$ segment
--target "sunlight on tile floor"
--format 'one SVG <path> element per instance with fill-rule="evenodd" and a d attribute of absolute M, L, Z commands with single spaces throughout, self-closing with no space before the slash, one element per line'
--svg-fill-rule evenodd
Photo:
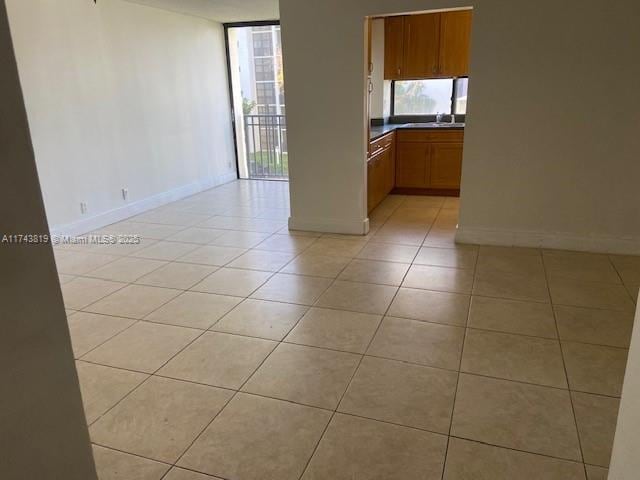
<path fill-rule="evenodd" d="M 106 227 L 95 234 L 140 234 L 144 241 L 138 245 L 60 245 L 55 250 L 87 417 L 100 479 L 179 480 L 244 480 L 465 479 L 598 480 L 606 477 L 640 277 L 640 258 L 530 249 L 454 245 L 459 200 L 451 198 L 390 196 L 371 216 L 371 233 L 365 237 L 287 232 L 288 184 L 275 182 L 237 181 Z"/>

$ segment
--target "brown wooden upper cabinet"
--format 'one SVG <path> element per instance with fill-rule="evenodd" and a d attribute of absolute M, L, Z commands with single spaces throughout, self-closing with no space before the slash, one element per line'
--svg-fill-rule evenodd
<path fill-rule="evenodd" d="M 392 80 L 468 76 L 469 53 L 472 13 L 471 9 L 438 13 L 400 16 L 385 18 L 385 79 Z"/>

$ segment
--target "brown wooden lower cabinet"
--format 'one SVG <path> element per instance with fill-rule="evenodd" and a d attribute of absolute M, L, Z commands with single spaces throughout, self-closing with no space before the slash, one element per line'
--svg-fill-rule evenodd
<path fill-rule="evenodd" d="M 406 129 L 390 133 L 370 143 L 369 156 L 367 167 L 368 184 L 367 199 L 368 212 L 370 212 L 383 201 L 385 197 L 395 189 L 399 193 L 450 195 L 457 195 L 460 189 L 463 143 L 463 130 Z"/>
<path fill-rule="evenodd" d="M 462 166 L 462 144 L 458 143 L 435 143 L 430 145 L 431 150 L 430 155 L 430 180 L 427 188 L 460 189 L 460 185 Z"/>
<path fill-rule="evenodd" d="M 395 186 L 396 164 L 395 166 L 394 132 L 372 143 L 373 154 L 369 157 L 367 165 L 368 188 L 367 193 L 367 202 L 368 212 L 371 212 L 391 191 Z"/>
<path fill-rule="evenodd" d="M 429 155 L 429 145 L 425 143 L 413 143 L 407 142 L 405 143 L 398 143 L 396 161 L 397 168 L 396 177 L 396 186 L 404 188 L 427 188 L 429 180 L 429 162 L 426 161 Z"/>
<path fill-rule="evenodd" d="M 409 189 L 416 189 L 416 193 L 425 193 L 429 190 L 437 191 L 439 195 L 449 191 L 453 194 L 458 194 L 460 187 L 463 144 L 463 130 L 398 130 L 397 135 L 397 155 L 396 188 L 405 192 Z"/>

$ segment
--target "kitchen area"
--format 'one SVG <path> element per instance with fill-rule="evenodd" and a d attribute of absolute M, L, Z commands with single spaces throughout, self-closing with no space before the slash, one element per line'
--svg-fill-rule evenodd
<path fill-rule="evenodd" d="M 369 110 L 369 145 L 367 159 L 367 211 L 372 212 L 389 194 L 458 197 L 460 192 L 469 67 L 469 59 L 472 13 L 471 9 L 456 10 L 369 18 L 369 45 L 368 54 L 369 76 L 368 100 Z"/>

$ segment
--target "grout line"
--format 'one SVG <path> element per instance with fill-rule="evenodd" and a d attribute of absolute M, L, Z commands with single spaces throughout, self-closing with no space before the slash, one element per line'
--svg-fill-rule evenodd
<path fill-rule="evenodd" d="M 448 452 L 455 413 L 455 408 L 460 381 L 460 377 L 462 373 L 462 364 L 464 353 L 464 348 L 466 344 L 468 331 L 469 331 L 469 321 L 471 313 L 471 307 L 472 297 L 470 294 L 467 310 L 467 316 L 465 324 L 465 330 L 459 360 L 453 399 L 451 409 L 451 414 L 449 424 L 449 428 L 443 462 L 441 479 L 444 480 L 446 469 L 448 456 Z M 480 255 L 478 253 L 475 257 L 475 261 L 473 270 L 474 272 L 474 282 L 476 276 L 477 268 Z M 472 292 L 474 285 L 472 282 Z"/>
<path fill-rule="evenodd" d="M 585 458 L 579 431 L 577 418 L 571 390 L 569 390 L 568 393 L 570 406 L 574 421 L 575 433 L 578 444 L 578 448 L 580 452 L 580 460 L 583 464 L 583 469 L 586 479 L 588 475 L 584 461 Z M 554 322 L 556 329 L 556 333 L 558 337 L 558 344 L 560 348 L 560 353 L 563 365 L 566 380 L 568 388 L 571 388 L 564 352 L 560 340 L 560 336 L 557 318 L 555 309 L 552 307 Z M 546 266 L 544 255 L 541 255 L 542 259 L 543 268 L 545 275 L 545 282 L 547 289 L 547 293 L 551 299 L 551 295 L 549 283 L 549 277 Z"/>

